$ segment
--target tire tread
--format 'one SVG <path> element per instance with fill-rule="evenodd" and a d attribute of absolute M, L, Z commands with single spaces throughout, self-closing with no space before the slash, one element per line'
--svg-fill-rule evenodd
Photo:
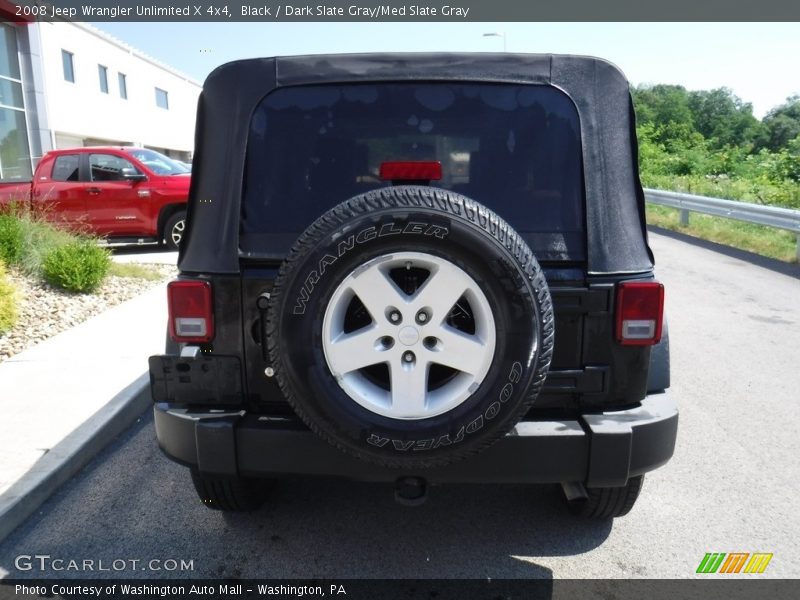
<path fill-rule="evenodd" d="M 191 474 L 192 480 L 198 496 L 205 506 L 211 509 L 229 512 L 238 512 L 255 510 L 262 505 L 265 499 L 268 480 L 254 480 L 238 478 L 231 478 L 203 475 L 192 469 Z"/>
<path fill-rule="evenodd" d="M 442 466 L 482 452 L 510 430 L 529 410 L 543 387 L 553 353 L 554 337 L 554 315 L 552 301 L 544 273 L 529 247 L 507 222 L 486 207 L 455 192 L 424 186 L 397 186 L 371 191 L 354 197 L 329 210 L 310 225 L 297 240 L 281 266 L 271 294 L 271 303 L 266 326 L 268 354 L 280 388 L 287 401 L 311 431 L 338 449 L 359 459 L 393 468 L 406 468 L 412 466 L 426 468 Z M 521 402 L 516 413 L 509 418 L 510 426 L 486 437 L 468 451 L 430 458 L 415 457 L 413 465 L 401 458 L 377 457 L 361 452 L 329 435 L 307 416 L 301 401 L 297 398 L 286 377 L 278 333 L 279 320 L 275 316 L 287 278 L 293 270 L 294 265 L 332 229 L 375 210 L 398 208 L 404 209 L 416 207 L 438 209 L 449 217 L 459 219 L 477 226 L 501 243 L 525 273 L 538 299 L 540 307 L 541 344 L 534 370 L 535 376 L 528 389 L 525 400 Z M 483 213 L 484 219 L 470 219 L 465 216 L 470 212 L 476 216 Z"/>
<path fill-rule="evenodd" d="M 633 507 L 643 487 L 644 475 L 630 478 L 625 486 L 617 487 L 588 488 L 588 499 L 581 501 L 574 501 L 569 504 L 571 512 L 581 517 L 591 519 L 608 519 L 627 515 Z"/>

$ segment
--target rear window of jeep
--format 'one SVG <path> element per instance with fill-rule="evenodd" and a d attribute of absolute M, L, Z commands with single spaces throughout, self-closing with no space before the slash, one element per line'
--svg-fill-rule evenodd
<path fill-rule="evenodd" d="M 277 89 L 264 98 L 253 115 L 249 133 L 242 208 L 240 246 L 243 256 L 283 258 L 298 235 L 319 216 L 340 202 L 360 193 L 392 184 L 379 178 L 381 163 L 392 161 L 440 161 L 443 178 L 430 184 L 458 192 L 486 205 L 508 221 L 525 239 L 541 260 L 585 260 L 584 209 L 580 130 L 577 112 L 571 100 L 560 91 L 550 86 L 465 83 L 382 83 L 286 87 Z"/>

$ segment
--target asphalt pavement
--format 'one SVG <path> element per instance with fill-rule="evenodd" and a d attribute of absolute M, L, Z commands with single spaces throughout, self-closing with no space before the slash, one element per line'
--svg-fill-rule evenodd
<path fill-rule="evenodd" d="M 0 449 L 0 540 L 21 523 L 64 482 L 68 480 L 114 438 L 127 429 L 148 404 L 149 398 L 144 392 L 148 384 L 145 357 L 163 349 L 166 314 L 164 286 L 159 286 L 13 356 L 0 364 L 0 422 L 2 426 Z M 178 253 L 161 251 L 135 254 L 127 249 L 115 253 L 114 260 L 175 264 Z"/>
<path fill-rule="evenodd" d="M 767 552 L 775 555 L 762 577 L 793 578 L 800 576 L 797 499 L 800 495 L 798 425 L 800 282 L 795 271 L 764 261 L 745 260 L 664 235 L 650 235 L 659 277 L 665 284 L 672 353 L 672 387 L 682 410 L 674 459 L 647 477 L 642 494 L 630 515 L 612 522 L 577 521 L 565 512 L 557 486 L 443 486 L 434 488 L 426 505 L 409 509 L 393 502 L 391 485 L 312 479 L 279 481 L 267 505 L 255 513 L 229 515 L 208 510 L 197 501 L 186 469 L 167 460 L 157 448 L 149 412 L 67 484 L 34 515 L 0 545 L 0 577 L 101 577 L 522 578 L 692 577 L 705 552 Z M 39 554 L 61 559 L 94 560 L 95 572 L 25 569 L 25 557 Z M 99 560 L 107 567 L 124 565 L 123 570 L 98 571 Z"/>

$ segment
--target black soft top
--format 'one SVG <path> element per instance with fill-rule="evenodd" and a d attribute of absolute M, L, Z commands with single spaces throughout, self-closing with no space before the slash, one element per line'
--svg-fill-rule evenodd
<path fill-rule="evenodd" d="M 643 193 L 638 174 L 634 114 L 627 80 L 617 67 L 601 59 L 575 56 L 496 53 L 486 54 L 403 53 L 388 54 L 319 55 L 254 59 L 231 62 L 218 68 L 207 77 L 198 104 L 194 161 L 189 203 L 190 231 L 180 250 L 178 267 L 186 272 L 239 273 L 239 219 L 247 141 L 252 113 L 265 95 L 280 87 L 314 84 L 389 81 L 466 81 L 550 85 L 564 91 L 574 102 L 580 117 L 586 205 L 588 271 L 595 274 L 648 272 L 654 266 L 646 236 Z M 309 217 L 309 225 L 318 216 Z"/>

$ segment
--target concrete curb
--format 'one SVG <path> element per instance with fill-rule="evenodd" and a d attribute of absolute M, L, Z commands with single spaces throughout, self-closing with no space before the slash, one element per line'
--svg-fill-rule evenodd
<path fill-rule="evenodd" d="M 149 374 L 144 373 L 117 394 L 105 405 L 36 462 L 30 470 L 0 497 L 0 543 L 40 507 L 57 489 L 85 466 L 88 462 L 137 419 L 151 403 L 149 392 Z"/>

